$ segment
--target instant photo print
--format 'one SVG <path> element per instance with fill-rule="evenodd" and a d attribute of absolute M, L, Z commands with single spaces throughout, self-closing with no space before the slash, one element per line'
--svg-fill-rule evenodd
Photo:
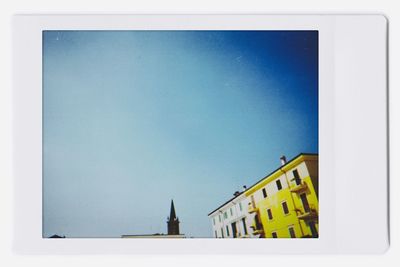
<path fill-rule="evenodd" d="M 387 20 L 378 15 L 20 15 L 14 16 L 14 119 L 15 207 L 14 249 L 20 254 L 155 253 L 281 253 L 382 253 L 389 247 L 387 115 Z"/>

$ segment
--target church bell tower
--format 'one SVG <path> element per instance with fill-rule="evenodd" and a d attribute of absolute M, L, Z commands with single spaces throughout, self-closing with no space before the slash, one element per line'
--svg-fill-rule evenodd
<path fill-rule="evenodd" d="M 179 235 L 179 219 L 176 215 L 175 211 L 174 204 L 173 200 L 171 200 L 171 204 L 170 215 L 168 218 L 167 224 L 168 226 L 168 235 Z"/>

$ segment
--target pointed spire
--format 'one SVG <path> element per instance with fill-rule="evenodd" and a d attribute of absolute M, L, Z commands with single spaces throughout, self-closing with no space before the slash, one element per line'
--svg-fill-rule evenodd
<path fill-rule="evenodd" d="M 173 200 L 171 200 L 171 204 L 170 215 L 169 220 L 172 221 L 176 219 L 176 215 L 175 211 L 174 204 Z"/>
<path fill-rule="evenodd" d="M 179 235 L 179 220 L 176 215 L 174 204 L 173 200 L 171 198 L 171 203 L 170 216 L 168 219 L 167 223 L 168 227 L 168 235 Z"/>

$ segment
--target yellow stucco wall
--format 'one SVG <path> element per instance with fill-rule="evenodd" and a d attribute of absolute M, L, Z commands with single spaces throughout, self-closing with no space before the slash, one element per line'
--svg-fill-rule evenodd
<path fill-rule="evenodd" d="M 319 210 L 317 190 L 318 188 L 318 155 L 300 155 L 300 156 L 281 168 L 281 169 L 266 177 L 247 191 L 246 195 L 250 200 L 254 198 L 254 203 L 257 209 L 256 210 L 262 226 L 261 237 L 271 238 L 274 231 L 278 238 L 291 238 L 289 228 L 292 227 L 296 237 L 311 237 L 312 233 L 308 222 L 313 222 L 317 232 L 319 232 L 318 219 Z M 293 173 L 295 169 L 298 171 L 302 182 L 301 191 L 297 192 L 291 192 L 294 188 L 298 188 L 295 181 L 291 180 L 294 178 Z M 303 203 L 300 197 L 301 194 L 305 194 L 312 212 L 308 213 L 305 212 Z M 276 180 L 280 179 L 283 188 L 279 190 L 276 188 Z M 289 212 L 285 215 L 282 204 L 285 201 Z M 310 214 L 308 218 L 304 219 L 300 219 L 298 215 Z M 269 192 L 265 198 L 262 193 L 264 187 Z M 271 210 L 273 218 L 269 220 L 267 210 Z"/>

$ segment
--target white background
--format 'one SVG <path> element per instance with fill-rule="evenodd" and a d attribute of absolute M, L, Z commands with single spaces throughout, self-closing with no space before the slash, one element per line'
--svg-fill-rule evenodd
<path fill-rule="evenodd" d="M 143 4 L 138 1 L 82 1 L 46 1 L 22 1 L 4 2 L 0 4 L 1 19 L 0 23 L 2 40 L 0 44 L 1 79 L 0 94 L 0 205 L 0 265 L 5 266 L 67 266 L 71 265 L 82 266 L 108 266 L 112 264 L 117 264 L 122 266 L 159 265 L 192 265 L 196 266 L 230 264 L 234 266 L 276 265 L 319 266 L 356 265 L 373 266 L 379 265 L 394 266 L 396 261 L 400 261 L 400 250 L 398 229 L 394 226 L 399 225 L 399 194 L 395 194 L 398 184 L 396 178 L 399 174 L 399 168 L 395 163 L 400 160 L 400 149 L 399 144 L 395 136 L 399 136 L 399 109 L 400 93 L 393 88 L 399 88 L 399 78 L 395 74 L 399 69 L 399 58 L 395 47 L 400 47 L 399 41 L 400 11 L 396 6 L 388 1 L 374 1 L 370 3 L 365 1 L 283 1 L 257 1 L 247 0 L 237 4 L 230 1 L 158 1 L 146 0 Z M 391 131 L 391 226 L 391 248 L 386 254 L 375 256 L 234 256 L 231 255 L 206 257 L 202 256 L 142 256 L 16 256 L 11 251 L 12 227 L 12 190 L 10 146 L 12 136 L 11 129 L 10 104 L 11 90 L 11 15 L 17 13 L 50 13 L 184 13 L 188 14 L 201 13 L 248 13 L 343 13 L 350 14 L 364 13 L 385 14 L 389 20 L 389 43 L 391 76 L 389 84 L 391 89 L 390 93 Z"/>

